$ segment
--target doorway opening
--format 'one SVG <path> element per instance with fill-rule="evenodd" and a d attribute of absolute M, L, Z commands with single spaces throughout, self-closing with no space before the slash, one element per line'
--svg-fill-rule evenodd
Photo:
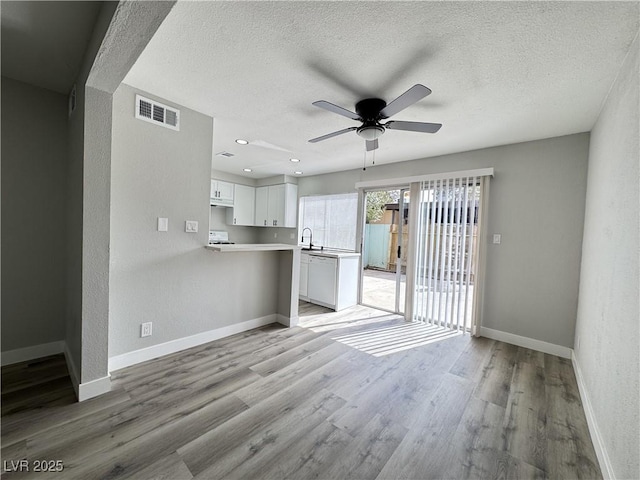
<path fill-rule="evenodd" d="M 409 235 L 409 188 L 405 188 L 389 188 L 366 191 L 364 200 L 365 220 L 363 235 L 361 283 L 361 304 L 382 310 L 400 314 L 405 314 L 407 254 Z"/>

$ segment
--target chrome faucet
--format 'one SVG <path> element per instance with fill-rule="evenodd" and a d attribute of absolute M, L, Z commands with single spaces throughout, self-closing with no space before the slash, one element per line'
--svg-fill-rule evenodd
<path fill-rule="evenodd" d="M 305 230 L 309 230 L 310 233 L 309 238 L 309 249 L 311 249 L 313 248 L 312 237 L 312 231 L 309 227 L 305 227 L 302 231 L 301 243 L 304 243 L 304 234 Z"/>

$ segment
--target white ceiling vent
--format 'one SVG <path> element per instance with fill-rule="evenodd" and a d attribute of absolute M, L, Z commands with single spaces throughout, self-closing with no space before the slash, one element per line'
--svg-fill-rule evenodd
<path fill-rule="evenodd" d="M 179 131 L 179 110 L 172 108 L 160 103 L 146 98 L 136 94 L 136 118 Z"/>
<path fill-rule="evenodd" d="M 220 156 L 229 158 L 234 156 L 234 154 L 226 151 L 222 151 L 214 155 L 219 156 Z"/>

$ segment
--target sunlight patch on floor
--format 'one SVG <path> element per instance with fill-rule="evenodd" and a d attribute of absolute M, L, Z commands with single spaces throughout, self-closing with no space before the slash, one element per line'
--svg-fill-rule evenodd
<path fill-rule="evenodd" d="M 406 324 L 374 329 L 362 332 L 333 337 L 332 339 L 371 355 L 378 357 L 407 350 L 461 335 L 462 331 L 451 330 L 443 327 L 419 323 L 406 323 Z"/>

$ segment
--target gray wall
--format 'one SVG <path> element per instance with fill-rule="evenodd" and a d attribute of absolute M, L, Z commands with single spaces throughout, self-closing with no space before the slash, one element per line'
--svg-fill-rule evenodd
<path fill-rule="evenodd" d="M 2 77 L 2 203 L 2 351 L 38 345 L 64 339 L 66 242 L 65 215 L 65 201 L 67 158 L 67 98 L 60 94 Z"/>
<path fill-rule="evenodd" d="M 488 244 L 487 255 L 484 319 L 483 326 L 489 328 L 572 348 L 577 305 L 589 141 L 589 133 L 579 134 L 419 160 L 317 176 L 300 178 L 298 182 L 298 195 L 324 194 L 354 192 L 356 182 L 487 167 L 494 167 L 496 177 L 492 179 L 487 234 L 502 233 L 502 245 Z"/>
<path fill-rule="evenodd" d="M 67 251 L 67 284 L 65 340 L 75 374 L 79 382 L 91 380 L 106 375 L 106 348 L 94 347 L 94 353 L 99 357 L 93 368 L 83 369 L 83 360 L 88 360 L 89 356 L 85 359 L 82 353 L 83 343 L 83 280 L 83 254 L 88 255 L 83 245 L 84 221 L 84 200 L 85 188 L 91 187 L 91 180 L 85 185 L 85 161 L 90 161 L 95 158 L 91 150 L 86 150 L 85 135 L 86 82 L 118 2 L 104 2 L 97 20 L 90 42 L 87 47 L 76 83 L 77 87 L 77 108 L 69 119 L 69 133 L 68 137 L 69 161 L 67 176 L 66 209 Z M 96 339 L 101 336 L 101 329 L 84 328 L 84 334 Z M 97 324 L 101 324 L 100 319 L 95 319 Z M 106 332 L 107 326 L 101 328 Z"/>
<path fill-rule="evenodd" d="M 639 273 L 640 229 L 638 213 L 640 202 L 639 160 L 640 156 L 639 122 L 640 86 L 639 42 L 637 37 L 600 114 L 591 136 L 582 265 L 576 337 L 576 358 L 581 370 L 589 399 L 616 478 L 637 478 L 640 474 L 640 410 L 639 325 L 640 313 L 638 297 L 640 290 Z"/>
<path fill-rule="evenodd" d="M 276 281 L 279 269 L 277 252 L 265 252 L 222 254 L 206 250 L 211 210 L 209 204 L 213 124 L 212 118 L 144 92 L 138 93 L 179 109 L 181 113 L 181 128 L 179 132 L 134 119 L 134 101 L 136 90 L 123 84 L 114 94 L 111 191 L 111 252 L 109 322 L 109 357 L 248 320 L 276 313 L 278 288 Z M 140 339 L 140 322 L 153 321 L 153 336 Z M 184 233 L 185 220 L 198 220 L 199 232 L 195 234 Z M 157 217 L 169 217 L 169 232 L 157 232 Z"/>

